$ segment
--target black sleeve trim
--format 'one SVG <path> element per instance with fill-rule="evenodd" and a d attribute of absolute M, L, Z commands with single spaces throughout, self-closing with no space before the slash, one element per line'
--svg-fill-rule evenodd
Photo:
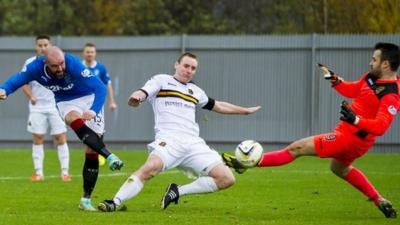
<path fill-rule="evenodd" d="M 146 91 L 143 89 L 138 89 L 145 93 L 146 97 L 147 100 L 148 95 L 147 91 Z"/>
<path fill-rule="evenodd" d="M 203 109 L 212 110 L 215 104 L 215 100 L 209 97 L 209 99 L 207 103 L 207 104 L 202 107 Z"/>
<path fill-rule="evenodd" d="M 373 78 L 371 74 L 368 74 L 366 77 L 366 81 L 369 86 L 374 92 L 378 98 L 379 99 L 383 98 L 385 95 L 393 93 L 396 94 L 398 94 L 398 88 L 397 83 L 394 82 L 381 84 L 376 83 L 376 78 Z"/>

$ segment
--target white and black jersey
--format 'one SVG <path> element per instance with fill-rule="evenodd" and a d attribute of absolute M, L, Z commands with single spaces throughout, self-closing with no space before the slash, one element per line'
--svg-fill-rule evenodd
<path fill-rule="evenodd" d="M 152 77 L 141 89 L 143 91 L 147 94 L 147 99 L 152 105 L 155 118 L 155 130 L 156 136 L 160 135 L 183 134 L 195 136 L 199 136 L 199 127 L 195 120 L 195 113 L 196 107 L 200 107 L 211 110 L 213 108 L 215 101 L 207 96 L 205 92 L 195 84 L 191 83 L 184 84 L 175 79 L 173 76 L 166 74 L 160 74 Z"/>

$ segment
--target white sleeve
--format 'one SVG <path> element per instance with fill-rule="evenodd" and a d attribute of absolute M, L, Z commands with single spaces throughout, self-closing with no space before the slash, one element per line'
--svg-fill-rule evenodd
<path fill-rule="evenodd" d="M 32 57 L 26 60 L 22 68 L 21 67 L 21 71 L 26 71 L 27 65 L 34 61 L 36 58 L 36 56 L 35 56 L 33 57 Z"/>
<path fill-rule="evenodd" d="M 140 90 L 144 91 L 146 93 L 147 97 L 147 99 L 150 99 L 157 95 L 157 94 L 160 90 L 162 86 L 162 80 L 159 75 L 158 77 L 157 75 L 155 76 L 154 76 L 149 80 L 145 83 L 145 84 Z"/>
<path fill-rule="evenodd" d="M 200 90 L 199 100 L 198 98 L 199 101 L 198 106 L 203 107 L 208 103 L 209 99 L 209 98 L 206 94 L 202 89 L 198 89 Z"/>

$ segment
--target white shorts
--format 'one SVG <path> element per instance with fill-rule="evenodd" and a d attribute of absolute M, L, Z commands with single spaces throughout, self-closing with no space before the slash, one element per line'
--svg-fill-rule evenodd
<path fill-rule="evenodd" d="M 86 96 L 85 96 L 75 99 L 67 101 L 62 101 L 57 103 L 57 107 L 63 119 L 69 112 L 73 111 L 76 111 L 82 114 L 87 111 L 89 111 L 93 103 L 94 99 L 94 94 Z M 94 131 L 99 134 L 103 134 L 104 132 L 104 114 L 102 109 L 93 119 L 85 122 L 86 125 Z"/>
<path fill-rule="evenodd" d="M 169 137 L 164 137 L 158 138 L 147 146 L 150 154 L 154 154 L 160 157 L 163 162 L 163 171 L 176 167 L 184 171 L 191 178 L 195 178 L 201 176 L 205 176 L 217 165 L 223 163 L 220 155 L 214 150 L 209 147 L 201 137 L 185 137 L 179 136 L 179 138 Z"/>
<path fill-rule="evenodd" d="M 47 130 L 49 126 L 50 128 L 50 134 L 52 135 L 56 135 L 64 133 L 67 131 L 65 122 L 62 119 L 57 111 L 49 111 L 45 112 L 30 112 L 28 120 L 27 129 L 28 132 L 35 134 L 41 134 L 43 135 L 47 133 Z"/>

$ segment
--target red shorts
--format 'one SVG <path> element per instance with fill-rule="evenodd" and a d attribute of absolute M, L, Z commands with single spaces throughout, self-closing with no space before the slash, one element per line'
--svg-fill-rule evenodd
<path fill-rule="evenodd" d="M 353 134 L 349 133 L 343 133 L 338 131 L 334 131 L 333 133 L 322 134 L 314 136 L 314 145 L 317 155 L 322 158 L 333 158 L 337 160 L 346 166 L 351 165 L 354 160 L 365 154 L 374 143 L 374 141 L 368 140 L 363 139 Z"/>

